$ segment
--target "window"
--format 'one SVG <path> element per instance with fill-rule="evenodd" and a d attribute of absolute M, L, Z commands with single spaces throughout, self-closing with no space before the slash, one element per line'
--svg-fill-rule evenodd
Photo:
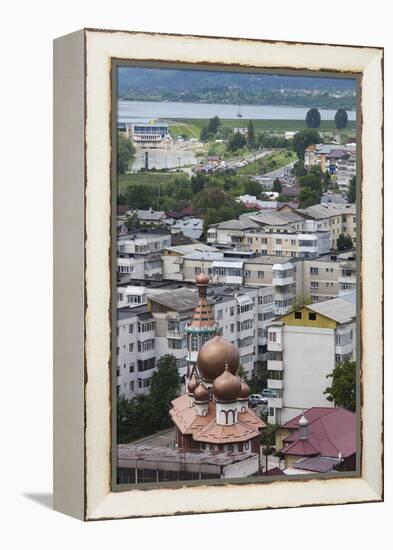
<path fill-rule="evenodd" d="M 116 376 L 119 377 L 120 375 L 120 369 L 121 368 L 117 367 L 116 372 Z"/>
<path fill-rule="evenodd" d="M 309 312 L 308 317 L 309 320 L 314 321 L 316 320 L 316 313 L 314 312 Z"/>
<path fill-rule="evenodd" d="M 129 332 L 131 335 L 134 331 L 134 326 L 135 325 L 131 324 L 129 326 Z"/>
<path fill-rule="evenodd" d="M 282 239 L 278 239 L 277 237 L 276 242 L 276 244 L 282 244 Z"/>
<path fill-rule="evenodd" d="M 234 314 L 234 307 L 230 307 L 230 316 L 233 316 Z"/>
<path fill-rule="evenodd" d="M 132 343 L 130 343 L 129 346 L 129 352 L 133 352 L 134 348 L 134 344 Z"/>
<path fill-rule="evenodd" d="M 296 311 L 298 312 L 294 312 L 294 318 L 297 319 L 302 319 L 302 312 L 300 311 Z"/>
<path fill-rule="evenodd" d="M 319 287 L 319 283 L 316 281 L 311 281 L 311 288 L 317 288 Z"/>
<path fill-rule="evenodd" d="M 249 270 L 245 270 L 245 277 L 250 278 L 251 276 L 251 271 Z"/>
<path fill-rule="evenodd" d="M 259 271 L 257 272 L 258 278 L 264 278 L 264 271 Z"/>
<path fill-rule="evenodd" d="M 318 275 L 319 270 L 318 267 L 310 267 L 310 274 L 313 275 Z"/>
<path fill-rule="evenodd" d="M 267 244 L 267 238 L 262 237 L 261 240 L 261 244 Z"/>
<path fill-rule="evenodd" d="M 276 256 L 281 256 L 283 255 L 282 250 L 276 250 L 275 253 L 276 251 Z"/>
<path fill-rule="evenodd" d="M 117 294 L 117 298 L 119 302 L 122 301 L 123 301 L 123 294 L 119 293 Z"/>
<path fill-rule="evenodd" d="M 129 387 L 130 391 L 134 391 L 134 381 L 130 381 L 129 383 Z"/>
<path fill-rule="evenodd" d="M 155 368 L 155 357 L 144 360 L 138 360 L 138 371 L 141 372 Z"/>
<path fill-rule="evenodd" d="M 134 372 L 135 366 L 132 362 L 129 366 L 129 372 L 132 373 Z"/>
<path fill-rule="evenodd" d="M 272 342 L 276 342 L 277 340 L 277 333 L 272 331 L 270 332 L 269 333 L 269 341 Z"/>
<path fill-rule="evenodd" d="M 217 316 L 217 320 L 222 320 L 223 318 L 223 311 L 221 308 L 219 311 L 218 309 Z"/>
<path fill-rule="evenodd" d="M 234 331 L 234 324 L 231 324 L 230 327 L 230 332 L 233 333 Z"/>
<path fill-rule="evenodd" d="M 291 245 L 294 246 L 296 245 L 296 240 L 291 240 Z"/>

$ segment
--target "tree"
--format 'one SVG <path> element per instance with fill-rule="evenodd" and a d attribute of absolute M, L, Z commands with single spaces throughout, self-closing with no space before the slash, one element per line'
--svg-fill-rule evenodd
<path fill-rule="evenodd" d="M 353 176 L 350 181 L 348 190 L 347 199 L 349 203 L 355 203 L 356 201 L 356 176 Z"/>
<path fill-rule="evenodd" d="M 204 127 L 201 128 L 200 135 L 200 141 L 203 142 L 207 142 L 209 139 L 209 133 L 208 128 L 204 126 Z"/>
<path fill-rule="evenodd" d="M 216 134 L 220 125 L 220 120 L 218 116 L 216 114 L 214 117 L 210 119 L 208 125 L 207 129 L 208 133 L 212 134 Z"/>
<path fill-rule="evenodd" d="M 304 162 L 303 160 L 299 160 L 294 163 L 291 173 L 297 178 L 298 178 L 307 174 L 307 171 L 305 167 Z"/>
<path fill-rule="evenodd" d="M 312 300 L 309 294 L 297 294 L 292 303 L 292 306 L 291 311 L 295 311 L 299 308 L 308 304 L 312 303 Z"/>
<path fill-rule="evenodd" d="M 279 193 L 283 192 L 282 191 L 282 185 L 279 180 L 280 179 L 276 178 L 273 183 L 272 188 L 273 191 Z"/>
<path fill-rule="evenodd" d="M 314 129 L 306 129 L 296 133 L 293 138 L 292 146 L 297 155 L 300 160 L 304 160 L 304 153 L 307 147 L 312 144 L 321 143 L 321 137 L 319 133 Z"/>
<path fill-rule="evenodd" d="M 247 128 L 247 140 L 249 148 L 252 149 L 255 147 L 256 140 L 255 136 L 255 132 L 254 125 L 252 121 L 253 120 L 249 120 Z"/>
<path fill-rule="evenodd" d="M 300 208 L 306 208 L 313 205 L 318 204 L 319 204 L 320 200 L 320 195 L 315 191 L 307 187 L 302 187 L 301 189 L 300 187 L 299 198 L 299 204 Z"/>
<path fill-rule="evenodd" d="M 125 173 L 128 169 L 129 163 L 135 153 L 135 149 L 133 145 L 131 140 L 121 134 L 118 134 L 117 149 L 117 173 Z"/>
<path fill-rule="evenodd" d="M 237 132 L 233 134 L 229 140 L 228 146 L 228 150 L 232 152 L 233 152 L 246 146 L 246 139 L 243 135 L 238 132 Z"/>
<path fill-rule="evenodd" d="M 169 413 L 171 406 L 171 401 L 178 395 L 180 388 L 180 378 L 176 362 L 176 358 L 170 354 L 166 354 L 159 359 L 158 364 L 158 370 L 151 376 L 150 398 L 154 404 L 154 409 L 153 418 L 158 429 L 164 429 L 172 425 Z"/>
<path fill-rule="evenodd" d="M 126 197 L 126 203 L 130 205 L 130 209 L 146 209 L 150 208 L 158 196 L 158 191 L 154 186 L 146 184 L 141 183 L 139 184 L 131 185 L 127 188 L 125 193 Z"/>
<path fill-rule="evenodd" d="M 325 191 L 329 189 L 331 186 L 331 176 L 328 170 L 326 170 L 323 175 L 323 188 Z"/>
<path fill-rule="evenodd" d="M 314 172 L 311 172 L 303 176 L 298 179 L 300 188 L 306 187 L 316 192 L 320 198 L 322 194 L 322 175 Z"/>
<path fill-rule="evenodd" d="M 337 111 L 334 118 L 336 127 L 339 130 L 346 128 L 347 128 L 348 124 L 348 117 L 347 113 L 345 109 L 340 108 Z"/>
<path fill-rule="evenodd" d="M 312 108 L 307 112 L 306 117 L 306 124 L 308 128 L 319 128 L 320 126 L 321 121 L 321 117 L 318 109 L 316 108 Z"/>
<path fill-rule="evenodd" d="M 128 215 L 125 222 L 127 226 L 129 232 L 135 232 L 137 228 L 139 228 L 138 216 L 136 211 L 135 211 L 130 215 Z"/>
<path fill-rule="evenodd" d="M 340 251 L 347 250 L 351 250 L 353 247 L 353 242 L 350 236 L 345 236 L 345 235 L 341 233 L 338 238 L 337 241 L 337 250 Z"/>
<path fill-rule="evenodd" d="M 252 180 L 248 180 L 244 182 L 243 187 L 245 194 L 248 194 L 254 196 L 259 197 L 261 193 L 261 184 L 256 181 Z"/>
<path fill-rule="evenodd" d="M 331 374 L 327 375 L 327 378 L 332 378 L 331 386 L 327 387 L 324 393 L 327 397 L 328 401 L 333 402 L 336 407 L 342 407 L 354 412 L 356 411 L 356 362 L 352 361 L 344 361 L 346 362 L 336 364 Z"/>

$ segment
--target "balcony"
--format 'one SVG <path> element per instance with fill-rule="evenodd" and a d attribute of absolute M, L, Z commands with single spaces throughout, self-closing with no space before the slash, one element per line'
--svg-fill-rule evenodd
<path fill-rule="evenodd" d="M 268 379 L 268 387 L 269 389 L 282 390 L 283 388 L 283 380 Z M 268 370 L 270 370 L 270 366 L 268 366 Z"/>
<path fill-rule="evenodd" d="M 283 370 L 283 361 L 281 360 L 272 360 L 268 359 L 268 367 L 267 365 L 268 370 L 284 371 Z"/>
<path fill-rule="evenodd" d="M 272 285 L 277 286 L 282 286 L 291 285 L 294 283 L 294 279 L 292 275 L 289 275 L 285 277 L 280 277 L 273 273 Z"/>
<path fill-rule="evenodd" d="M 283 349 L 281 341 L 274 342 L 270 341 L 268 341 L 268 351 L 277 351 L 282 352 Z"/>
<path fill-rule="evenodd" d="M 356 285 L 356 275 L 352 275 L 354 276 L 340 276 L 339 279 L 339 283 L 342 284 L 351 284 Z"/>
<path fill-rule="evenodd" d="M 185 331 L 186 330 L 168 330 L 167 332 L 167 336 L 168 338 L 181 339 L 185 338 L 187 335 Z"/>
<path fill-rule="evenodd" d="M 282 397 L 277 397 L 275 398 L 268 398 L 268 407 L 276 409 L 277 408 L 281 409 L 283 406 L 283 401 Z"/>

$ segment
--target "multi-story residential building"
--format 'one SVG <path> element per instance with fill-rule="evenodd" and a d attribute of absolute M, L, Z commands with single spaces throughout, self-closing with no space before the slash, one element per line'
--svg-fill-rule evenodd
<path fill-rule="evenodd" d="M 306 148 L 304 156 L 304 163 L 306 168 L 309 168 L 313 166 L 318 166 L 323 173 L 327 170 L 334 175 L 337 173 L 337 162 L 346 154 L 356 154 L 356 144 L 352 144 L 340 145 L 336 143 L 331 143 L 329 144 L 312 144 Z M 355 159 L 355 171 L 356 169 L 356 157 Z"/>
<path fill-rule="evenodd" d="M 356 251 L 352 251 L 335 254 L 327 254 L 311 259 L 306 259 L 296 264 L 299 276 L 299 280 L 302 280 L 302 289 L 298 284 L 298 289 L 302 294 L 311 298 L 312 302 L 317 302 L 333 298 L 347 294 L 356 290 Z"/>
<path fill-rule="evenodd" d="M 345 296 L 300 307 L 272 322 L 268 329 L 268 387 L 275 391 L 275 397 L 269 398 L 269 422 L 283 424 L 304 410 L 312 406 L 323 407 L 334 406 L 326 398 L 324 392 L 328 384 L 326 376 L 332 373 L 335 364 L 348 360 L 356 360 L 356 307 L 353 293 Z"/>
<path fill-rule="evenodd" d="M 350 236 L 355 245 L 356 241 L 356 210 L 354 205 L 331 203 L 326 203 L 302 209 L 271 212 L 262 211 L 257 214 L 243 216 L 236 220 L 231 220 L 209 226 L 207 242 L 218 247 L 227 246 L 246 246 L 260 254 L 294 257 L 308 257 L 329 252 L 330 249 L 335 249 L 337 245 L 337 239 L 341 233 Z"/>
<path fill-rule="evenodd" d="M 117 396 L 130 397 L 140 393 L 146 393 L 149 391 L 151 376 L 155 369 L 156 365 L 155 336 L 155 322 L 151 313 L 148 311 L 147 306 L 140 306 L 133 308 L 123 308 L 118 310 L 117 315 L 117 337 L 116 360 L 117 388 Z"/>
<path fill-rule="evenodd" d="M 162 267 L 161 254 L 162 250 L 171 245 L 171 235 L 165 232 L 143 232 L 137 232 L 133 234 L 119 235 L 117 239 L 117 271 L 120 276 L 126 275 L 130 279 L 151 279 L 160 278 L 162 274 Z"/>
<path fill-rule="evenodd" d="M 176 357 L 179 373 L 183 378 L 188 372 L 187 365 L 195 364 L 197 354 L 201 345 L 213 335 L 219 332 L 230 342 L 239 347 L 240 361 L 244 374 L 249 377 L 259 372 L 261 368 L 266 367 L 267 339 L 267 326 L 275 316 L 275 303 L 273 290 L 270 286 L 256 288 L 242 287 L 237 288 L 213 285 L 206 289 L 206 297 L 198 296 L 194 289 L 182 288 L 166 290 L 172 286 L 168 284 L 166 288 L 146 289 L 142 287 L 125 287 L 124 298 L 132 298 L 130 302 L 123 300 L 127 307 L 118 307 L 118 361 L 117 366 L 119 374 L 118 387 L 120 394 L 128 398 L 148 390 L 151 377 L 161 356 L 171 354 Z M 146 317 L 152 322 L 147 335 L 144 327 L 128 328 L 131 323 L 141 322 Z M 130 365 L 134 365 L 133 370 L 129 371 Z M 204 317 L 208 317 L 207 326 Z M 139 367 L 143 375 L 139 376 Z"/>

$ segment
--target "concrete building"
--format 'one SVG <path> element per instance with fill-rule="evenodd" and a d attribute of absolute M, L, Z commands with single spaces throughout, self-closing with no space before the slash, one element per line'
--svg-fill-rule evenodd
<path fill-rule="evenodd" d="M 118 235 L 117 240 L 117 272 L 119 277 L 126 275 L 130 280 L 135 279 L 156 279 L 161 278 L 162 272 L 162 266 L 161 253 L 165 247 L 171 246 L 171 235 L 165 232 L 143 232 L 139 231 L 132 234 Z"/>
<path fill-rule="evenodd" d="M 152 119 L 149 120 L 134 122 L 128 125 L 128 134 L 137 145 L 146 146 L 158 145 L 166 141 L 171 141 L 168 124 L 165 121 Z"/>
<path fill-rule="evenodd" d="M 271 323 L 268 329 L 268 387 L 275 391 L 275 397 L 269 398 L 269 422 L 283 424 L 304 410 L 313 406 L 328 407 L 333 405 L 326 399 L 324 392 L 328 384 L 326 376 L 332 373 L 335 365 L 346 360 L 356 360 L 356 307 L 353 293 L 343 297 L 303 306 Z"/>
<path fill-rule="evenodd" d="M 177 220 L 171 227 L 171 234 L 173 235 L 181 233 L 185 236 L 195 240 L 199 239 L 202 235 L 203 231 L 203 220 L 199 218 L 191 217 L 190 218 L 181 220 Z"/>

